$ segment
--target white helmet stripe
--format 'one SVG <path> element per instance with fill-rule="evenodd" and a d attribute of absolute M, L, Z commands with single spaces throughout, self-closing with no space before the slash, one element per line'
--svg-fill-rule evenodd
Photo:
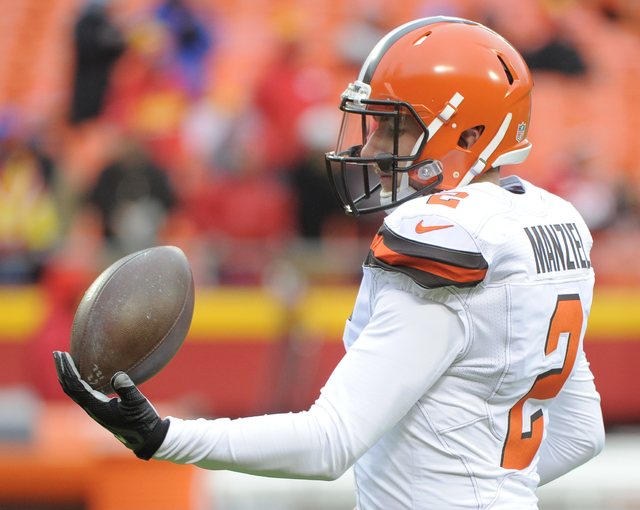
<path fill-rule="evenodd" d="M 428 141 L 432 139 L 437 132 L 444 124 L 444 122 L 448 121 L 461 103 L 465 99 L 462 95 L 456 92 L 452 98 L 447 104 L 441 113 L 436 116 L 433 121 L 429 124 L 428 129 L 428 134 L 429 136 Z"/>
<path fill-rule="evenodd" d="M 494 137 L 484 150 L 483 150 L 478 159 L 461 180 L 459 186 L 467 185 L 473 178 L 482 173 L 487 165 L 487 161 L 504 138 L 510 124 L 512 118 L 512 114 L 508 112 L 500 128 Z"/>

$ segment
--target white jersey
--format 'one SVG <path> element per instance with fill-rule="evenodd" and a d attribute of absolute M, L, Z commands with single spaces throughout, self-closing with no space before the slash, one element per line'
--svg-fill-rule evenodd
<path fill-rule="evenodd" d="M 501 187 L 485 182 L 413 200 L 389 214 L 375 239 L 365 263 L 363 281 L 344 335 L 346 354 L 328 380 L 318 400 L 307 412 L 247 418 L 185 421 L 173 418 L 166 439 L 154 458 L 214 469 L 228 469 L 269 476 L 334 479 L 354 464 L 358 510 L 490 509 L 536 509 L 535 488 L 586 461 L 602 449 L 604 436 L 598 396 L 581 347 L 593 294 L 594 275 L 589 258 L 592 239 L 584 223 L 571 204 L 516 178 L 506 178 Z"/>
<path fill-rule="evenodd" d="M 416 406 L 356 464 L 355 473 L 361 496 L 363 510 L 385 497 L 385 487 L 403 486 L 402 497 L 420 503 L 409 508 L 535 508 L 536 456 L 545 432 L 547 409 L 583 356 L 582 344 L 592 300 L 594 276 L 589 257 L 592 239 L 584 221 L 569 203 L 516 178 L 503 179 L 503 189 L 487 182 L 409 202 L 387 217 L 373 244 L 365 265 L 363 286 L 345 336 L 345 347 L 351 348 L 367 324 L 378 288 L 389 282 L 409 292 L 440 303 L 456 313 L 464 325 L 464 342 L 461 352 L 432 387 L 419 400 Z M 399 458 L 411 465 L 411 477 L 419 482 L 403 480 L 387 467 Z"/>

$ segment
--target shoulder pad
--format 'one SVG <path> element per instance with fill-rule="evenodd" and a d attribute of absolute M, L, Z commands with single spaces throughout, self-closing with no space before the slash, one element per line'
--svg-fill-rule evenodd
<path fill-rule="evenodd" d="M 425 214 L 425 210 L 420 211 L 403 208 L 387 218 L 375 237 L 365 262 L 365 266 L 403 274 L 408 276 L 420 286 L 426 288 L 435 288 L 447 286 L 468 287 L 474 286 L 483 281 L 488 269 L 488 264 L 470 233 L 449 215 Z"/>
<path fill-rule="evenodd" d="M 489 266 L 470 231 L 478 218 L 465 214 L 460 214 L 463 207 L 456 207 L 461 199 L 470 196 L 466 193 L 452 193 L 428 199 L 435 202 L 442 201 L 443 205 L 433 205 L 417 200 L 404 204 L 387 217 L 374 239 L 365 262 L 366 266 L 406 275 L 423 288 L 434 288 L 450 286 L 463 287 L 472 287 L 483 281 Z"/>

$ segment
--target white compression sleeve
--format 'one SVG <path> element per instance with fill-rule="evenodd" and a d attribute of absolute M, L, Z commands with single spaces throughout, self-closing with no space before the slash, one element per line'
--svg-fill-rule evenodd
<path fill-rule="evenodd" d="M 563 475 L 586 462 L 601 452 L 604 446 L 605 435 L 599 395 L 596 390 L 588 363 L 583 353 L 576 371 L 567 381 L 562 390 L 550 406 L 548 411 L 549 419 L 546 436 L 539 450 L 539 460 L 537 469 L 541 486 Z"/>
<path fill-rule="evenodd" d="M 300 478 L 335 479 L 343 473 L 401 419 L 438 378 L 462 350 L 464 339 L 463 327 L 456 314 L 442 305 L 415 296 L 387 285 L 377 296 L 371 321 L 334 370 L 315 404 L 306 412 L 262 416 L 233 420 L 182 420 L 170 418 L 171 423 L 166 439 L 154 458 L 183 464 L 192 463 L 206 469 L 224 469 L 268 476 Z"/>

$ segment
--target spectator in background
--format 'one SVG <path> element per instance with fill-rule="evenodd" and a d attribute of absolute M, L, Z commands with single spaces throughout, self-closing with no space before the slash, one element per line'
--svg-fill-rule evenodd
<path fill-rule="evenodd" d="M 207 80 L 206 58 L 214 44 L 211 35 L 203 23 L 199 21 L 196 15 L 185 0 L 166 0 L 159 8 L 157 12 L 157 18 L 166 25 L 174 41 L 175 47 L 175 58 L 185 82 L 185 88 L 191 97 L 198 97 L 205 91 Z"/>
<path fill-rule="evenodd" d="M 195 105 L 203 100 L 209 87 L 208 80 L 209 68 L 207 55 L 211 44 L 206 30 L 179 2 L 168 2 L 128 30 L 128 49 L 116 67 L 106 103 L 104 118 L 126 131 L 138 133 L 145 138 L 145 142 L 150 153 L 169 173 L 186 172 L 189 167 L 189 162 L 181 132 L 185 118 Z"/>
<path fill-rule="evenodd" d="M 54 163 L 46 156 L 35 150 L 13 133 L 8 133 L 0 142 L 0 283 L 5 284 L 33 283 L 38 281 L 40 273 L 49 253 L 55 248 L 60 236 L 60 223 L 52 186 L 55 170 Z"/>
<path fill-rule="evenodd" d="M 273 173 L 286 172 L 299 162 L 304 154 L 304 148 L 297 134 L 297 122 L 302 112 L 311 105 L 314 91 L 309 89 L 319 84 L 306 83 L 304 79 L 302 60 L 302 46 L 298 40 L 282 41 L 275 59 L 267 68 L 256 84 L 253 102 L 259 115 L 262 130 L 260 134 L 263 171 Z"/>
<path fill-rule="evenodd" d="M 105 93 L 108 87 L 111 73 L 114 65 L 125 50 L 125 41 L 121 33 L 111 22 L 109 18 L 107 4 L 109 0 L 91 0 L 89 4 L 84 8 L 74 27 L 74 37 L 76 60 L 71 110 L 70 115 L 72 123 L 77 124 L 83 121 L 95 118 L 101 114 Z"/>
<path fill-rule="evenodd" d="M 518 49 L 532 72 L 541 71 L 555 72 L 567 76 L 577 76 L 584 75 L 587 71 L 587 65 L 578 47 L 562 27 L 562 20 L 553 17 L 544 3 L 536 0 L 522 0 L 518 2 L 513 2 L 509 0 L 488 0 L 482 4 L 482 15 L 486 25 L 500 33 Z"/>
<path fill-rule="evenodd" d="M 552 187 L 555 193 L 571 203 L 578 211 L 594 236 L 611 227 L 616 220 L 618 205 L 618 199 L 615 181 L 608 174 L 604 179 L 602 174 L 590 159 L 590 155 L 586 150 L 572 154 L 566 154 L 556 166 L 554 174 L 556 178 Z M 597 202 L 598 206 L 594 207 Z"/>
<path fill-rule="evenodd" d="M 640 196 L 637 188 L 628 178 L 623 178 L 617 183 L 615 191 L 616 195 L 616 217 L 613 227 L 625 231 L 637 231 L 640 227 Z"/>
<path fill-rule="evenodd" d="M 324 226 L 329 226 L 327 219 L 342 219 L 341 215 L 342 211 L 337 203 L 327 182 L 326 173 L 326 165 L 323 153 L 314 148 L 310 148 L 303 159 L 293 170 L 291 177 L 299 202 L 298 226 L 300 235 L 304 238 L 321 238 Z"/>
<path fill-rule="evenodd" d="M 298 135 L 305 147 L 305 154 L 298 164 L 293 167 L 291 174 L 291 183 L 298 199 L 298 229 L 301 236 L 307 239 L 318 239 L 322 237 L 338 237 L 347 235 L 356 236 L 363 223 L 345 215 L 334 196 L 327 178 L 325 153 L 332 149 L 338 136 L 338 129 L 342 116 L 333 104 L 327 103 L 308 108 L 301 116 L 297 125 Z M 378 229 L 377 223 L 374 228 Z"/>
<path fill-rule="evenodd" d="M 96 185 L 89 194 L 89 203 L 95 205 L 101 214 L 103 227 L 108 249 L 112 251 L 112 257 L 116 259 L 128 254 L 154 245 L 159 227 L 169 210 L 175 205 L 175 192 L 164 170 L 155 165 L 138 141 L 121 141 L 121 152 L 118 158 L 100 172 Z"/>
<path fill-rule="evenodd" d="M 555 36 L 541 46 L 528 53 L 524 51 L 523 55 L 532 72 L 540 70 L 557 72 L 569 76 L 575 76 L 582 75 L 587 72 L 587 67 L 576 47 L 569 40 L 563 40 L 560 36 Z"/>

